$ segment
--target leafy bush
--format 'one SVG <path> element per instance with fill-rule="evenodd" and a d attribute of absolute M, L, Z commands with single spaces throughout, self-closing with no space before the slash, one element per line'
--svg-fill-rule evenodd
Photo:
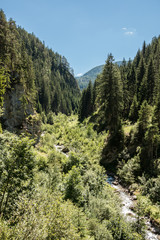
<path fill-rule="evenodd" d="M 122 166 L 123 167 L 118 169 L 118 174 L 120 177 L 123 183 L 127 184 L 128 185 L 135 183 L 135 182 L 139 175 L 140 171 L 140 160 L 139 155 L 136 155 L 135 157 L 127 161 L 127 163 L 125 163 L 125 160 Z"/>
<path fill-rule="evenodd" d="M 33 141 L 28 138 L 23 136 L 19 138 L 15 135 L 8 133 L 4 133 L 6 134 L 0 135 L 0 150 L 1 154 L 0 163 L 0 213 L 8 217 L 13 209 L 14 208 L 14 204 L 18 196 L 21 192 L 30 191 L 32 186 L 33 178 L 33 171 L 35 164 L 35 159 L 32 149 Z"/>

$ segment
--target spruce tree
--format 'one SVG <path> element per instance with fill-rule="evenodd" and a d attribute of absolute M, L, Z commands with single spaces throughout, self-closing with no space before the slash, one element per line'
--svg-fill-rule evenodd
<path fill-rule="evenodd" d="M 133 122 L 136 122 L 138 118 L 138 104 L 136 95 L 135 95 L 132 102 L 130 109 L 129 115 L 129 119 Z"/>
<path fill-rule="evenodd" d="M 144 139 L 145 135 L 146 132 L 151 122 L 152 109 L 151 108 L 148 104 L 146 100 L 142 103 L 140 110 L 139 111 L 138 127 L 138 139 L 140 143 L 142 143 Z"/>
<path fill-rule="evenodd" d="M 98 87 L 97 105 L 99 105 L 102 110 L 102 116 L 105 122 L 105 129 L 110 131 L 110 133 L 115 132 L 116 132 L 119 127 L 121 123 L 122 105 L 122 86 L 120 72 L 117 66 L 114 65 L 114 59 L 112 55 L 113 54 L 110 54 L 107 59 L 102 74 L 103 75 L 99 78 Z"/>
<path fill-rule="evenodd" d="M 145 67 L 144 60 L 142 57 L 141 59 L 138 66 L 137 73 L 137 91 L 138 103 L 140 101 L 141 97 L 139 94 L 140 88 L 141 88 L 141 84 L 145 74 Z"/>
<path fill-rule="evenodd" d="M 131 69 L 129 69 L 127 76 L 128 85 L 129 89 L 129 97 L 130 105 L 132 104 L 133 98 L 137 93 L 136 78 L 136 74 L 134 65 L 132 63 Z"/>
<path fill-rule="evenodd" d="M 127 64 L 124 58 L 122 64 L 120 67 L 121 76 L 123 89 L 123 118 L 126 119 L 127 119 L 128 114 L 129 110 L 129 89 L 127 75 L 128 71 Z"/>
<path fill-rule="evenodd" d="M 151 59 L 151 60 L 148 67 L 147 74 L 147 100 L 149 104 L 153 104 L 155 99 L 156 99 L 155 91 L 156 83 L 156 75 L 154 66 L 153 61 L 153 59 Z"/>
<path fill-rule="evenodd" d="M 0 58 L 3 63 L 6 63 L 6 59 L 8 54 L 8 44 L 9 40 L 8 36 L 9 30 L 8 23 L 6 19 L 6 17 L 2 9 L 0 11 L 0 30 L 1 28 L 0 35 Z"/>
<path fill-rule="evenodd" d="M 3 105 L 4 96 L 6 89 L 6 88 L 9 83 L 9 77 L 5 70 L 5 69 L 2 65 L 2 63 L 0 63 L 0 110 Z"/>
<path fill-rule="evenodd" d="M 78 113 L 79 117 L 79 121 L 81 121 L 81 122 L 86 118 L 90 116 L 91 116 L 91 113 L 92 115 L 94 109 L 93 104 L 93 89 L 91 81 L 90 81 L 88 85 L 87 89 L 85 89 L 83 90 L 81 99 L 79 107 L 79 112 L 78 110 L 79 114 Z"/>

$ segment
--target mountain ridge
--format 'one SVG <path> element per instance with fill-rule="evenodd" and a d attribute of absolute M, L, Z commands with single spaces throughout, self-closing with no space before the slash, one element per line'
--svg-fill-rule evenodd
<path fill-rule="evenodd" d="M 103 71 L 104 64 L 101 65 L 97 66 L 91 69 L 81 76 L 80 77 L 76 77 L 77 80 L 81 91 L 88 86 L 89 81 L 91 81 L 93 84 L 99 74 Z M 119 66 L 121 65 L 122 61 L 118 61 L 114 63 L 117 64 Z"/>

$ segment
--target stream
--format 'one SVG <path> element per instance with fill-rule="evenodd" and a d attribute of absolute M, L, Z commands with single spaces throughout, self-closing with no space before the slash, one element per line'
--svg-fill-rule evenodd
<path fill-rule="evenodd" d="M 131 197 L 121 185 L 117 182 L 115 182 L 115 178 L 112 176 L 108 175 L 107 181 L 115 190 L 116 188 L 116 192 L 118 192 L 120 197 L 122 201 L 122 206 L 121 211 L 124 216 L 125 216 L 126 220 L 131 222 L 136 221 L 136 214 L 132 209 L 132 208 L 134 204 L 134 197 Z M 159 240 L 160 238 L 160 234 L 159 236 L 156 232 L 156 229 L 152 226 L 149 220 L 150 219 L 145 218 L 145 223 L 147 227 L 146 234 L 145 236 L 146 240 Z"/>
<path fill-rule="evenodd" d="M 117 182 L 115 182 L 115 178 L 112 176 L 108 174 L 107 175 L 107 181 L 116 191 L 119 195 L 120 196 L 122 203 L 121 213 L 125 216 L 126 220 L 132 222 L 132 221 L 136 221 L 136 214 L 132 209 L 132 208 L 134 204 L 134 199 L 133 195 L 132 198 L 121 185 Z M 160 240 L 160 234 L 159 236 L 156 232 L 156 229 L 152 226 L 149 220 L 149 219 L 146 218 L 145 223 L 147 227 L 146 231 L 145 239 L 148 240 Z M 54 145 L 54 146 L 56 149 L 58 151 L 62 153 L 67 157 L 69 156 L 68 153 L 68 151 L 64 151 L 65 147 L 63 146 L 58 145 Z"/>

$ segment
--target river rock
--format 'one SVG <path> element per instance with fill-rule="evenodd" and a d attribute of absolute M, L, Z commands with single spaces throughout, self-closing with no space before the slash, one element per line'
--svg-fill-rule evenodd
<path fill-rule="evenodd" d="M 137 196 L 135 194 L 132 198 L 133 200 L 137 200 Z"/>
<path fill-rule="evenodd" d="M 111 184 L 116 185 L 118 185 L 119 184 L 117 180 L 116 180 Z"/>
<path fill-rule="evenodd" d="M 68 153 L 69 151 L 68 147 L 64 147 L 62 150 L 63 153 Z"/>
<path fill-rule="evenodd" d="M 127 213 L 128 216 L 133 217 L 134 217 L 134 214 L 132 213 Z"/>
<path fill-rule="evenodd" d="M 134 207 L 135 209 L 134 205 L 132 205 L 128 208 L 133 211 L 134 211 Z"/>

